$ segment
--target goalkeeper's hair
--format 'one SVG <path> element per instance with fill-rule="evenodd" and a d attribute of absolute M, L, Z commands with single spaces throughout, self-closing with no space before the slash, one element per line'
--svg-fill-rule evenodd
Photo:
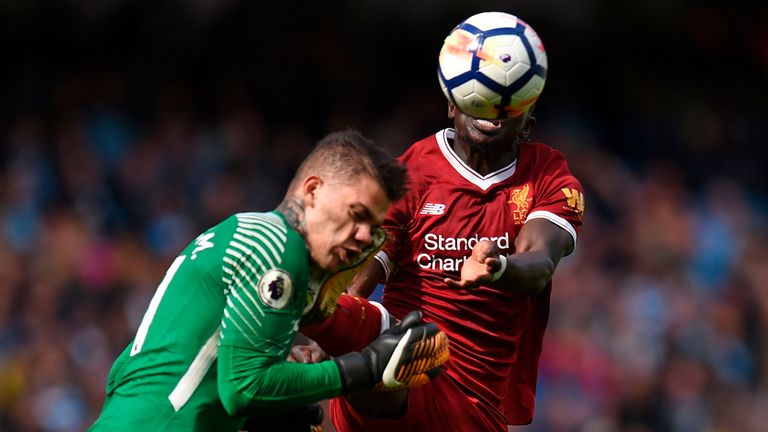
<path fill-rule="evenodd" d="M 301 164 L 289 187 L 289 191 L 295 191 L 307 176 L 316 175 L 345 184 L 351 184 L 355 182 L 363 175 L 367 175 L 373 178 L 382 186 L 388 199 L 393 203 L 403 197 L 407 189 L 408 177 L 405 167 L 397 161 L 385 150 L 356 130 L 349 129 L 329 134 L 321 139 L 313 150 Z"/>

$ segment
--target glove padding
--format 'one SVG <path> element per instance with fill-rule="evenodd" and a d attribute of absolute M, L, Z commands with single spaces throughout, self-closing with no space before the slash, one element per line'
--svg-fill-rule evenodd
<path fill-rule="evenodd" d="M 354 277 L 373 260 L 375 255 L 382 247 L 386 239 L 386 234 L 381 228 L 375 228 L 372 232 L 372 244 L 359 254 L 348 264 L 334 273 L 325 276 L 320 282 L 310 281 L 307 294 L 308 296 L 307 305 L 304 310 L 301 322 L 302 326 L 323 321 L 334 313 L 338 305 L 338 299 L 344 293 Z"/>
<path fill-rule="evenodd" d="M 433 323 L 422 323 L 422 312 L 414 311 L 406 315 L 402 321 L 385 332 L 360 352 L 350 353 L 334 358 L 341 373 L 345 394 L 367 389 L 388 390 L 417 387 L 427 383 L 439 373 L 440 367 L 449 357 L 449 343 L 447 335 Z"/>

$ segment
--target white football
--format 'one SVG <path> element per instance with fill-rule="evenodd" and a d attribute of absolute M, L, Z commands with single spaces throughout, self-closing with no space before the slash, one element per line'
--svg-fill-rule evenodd
<path fill-rule="evenodd" d="M 517 117 L 529 109 L 541 94 L 545 83 L 547 70 L 547 56 L 542 42 L 531 26 L 513 15 L 501 12 L 484 12 L 472 16 L 455 27 L 446 38 L 439 55 L 438 78 L 446 98 L 465 114 L 475 118 L 488 119 L 501 119 Z"/>

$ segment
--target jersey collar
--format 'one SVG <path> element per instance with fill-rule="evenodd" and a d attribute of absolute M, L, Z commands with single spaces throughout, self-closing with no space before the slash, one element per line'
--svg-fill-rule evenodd
<path fill-rule="evenodd" d="M 492 186 L 509 178 L 515 173 L 517 160 L 498 170 L 484 176 L 478 173 L 468 165 L 458 156 L 450 145 L 449 140 L 454 138 L 456 130 L 449 128 L 437 132 L 436 136 L 436 140 L 443 155 L 452 167 L 463 177 L 468 181 L 483 190 L 486 190 Z"/>

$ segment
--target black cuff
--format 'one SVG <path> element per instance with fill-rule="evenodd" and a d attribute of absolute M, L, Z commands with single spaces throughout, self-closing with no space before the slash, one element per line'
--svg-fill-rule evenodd
<path fill-rule="evenodd" d="M 374 377 L 372 377 L 371 368 L 369 361 L 365 355 L 359 352 L 354 352 L 338 356 L 333 359 L 339 369 L 342 382 L 343 394 L 347 394 L 370 389 L 375 385 Z"/>

